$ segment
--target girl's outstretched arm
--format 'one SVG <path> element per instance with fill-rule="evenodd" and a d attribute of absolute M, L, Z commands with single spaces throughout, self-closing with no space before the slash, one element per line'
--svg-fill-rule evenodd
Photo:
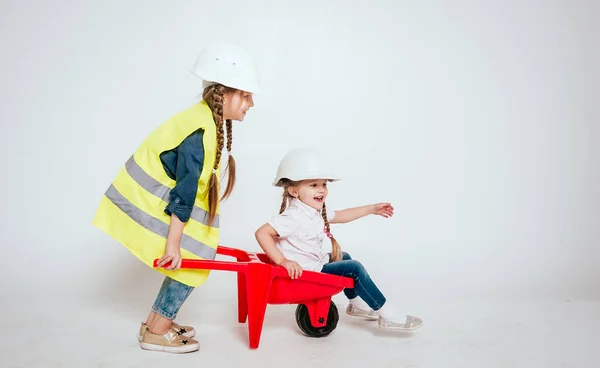
<path fill-rule="evenodd" d="M 393 206 L 389 203 L 380 203 L 363 206 L 351 208 L 342 210 L 336 210 L 334 217 L 329 223 L 345 223 L 350 222 L 368 215 L 374 214 L 382 216 L 386 218 L 393 216 L 394 210 Z"/>

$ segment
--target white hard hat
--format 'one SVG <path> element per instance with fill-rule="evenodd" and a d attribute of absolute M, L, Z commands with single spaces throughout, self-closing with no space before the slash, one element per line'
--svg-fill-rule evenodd
<path fill-rule="evenodd" d="M 215 43 L 205 48 L 197 57 L 190 71 L 194 75 L 202 80 L 205 87 L 215 83 L 219 83 L 225 86 L 253 93 L 259 91 L 259 79 L 251 56 L 243 49 L 235 45 L 224 43 Z"/>
<path fill-rule="evenodd" d="M 325 179 L 331 181 L 340 180 L 338 176 L 335 174 L 330 166 L 327 158 L 317 150 L 310 148 L 297 148 L 286 154 L 281 161 L 278 168 L 276 177 L 273 183 L 274 186 L 283 186 L 282 179 L 287 179 L 293 181 L 297 181 L 313 179 Z"/>

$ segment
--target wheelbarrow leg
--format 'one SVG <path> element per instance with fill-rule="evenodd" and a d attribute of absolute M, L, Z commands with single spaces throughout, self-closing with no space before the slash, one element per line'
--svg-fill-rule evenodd
<path fill-rule="evenodd" d="M 246 293 L 248 313 L 249 344 L 251 349 L 256 349 L 259 345 L 270 289 L 272 280 L 271 275 L 271 266 L 258 264 L 249 265 L 248 272 L 246 276 Z"/>
<path fill-rule="evenodd" d="M 239 323 L 245 323 L 247 318 L 248 312 L 248 305 L 246 287 L 246 277 L 244 273 L 238 272 L 237 276 L 238 290 L 238 319 Z"/>
<path fill-rule="evenodd" d="M 322 327 L 326 325 L 328 317 L 331 302 L 331 298 L 315 299 L 305 303 L 304 303 L 307 307 L 311 322 L 314 327 Z"/>

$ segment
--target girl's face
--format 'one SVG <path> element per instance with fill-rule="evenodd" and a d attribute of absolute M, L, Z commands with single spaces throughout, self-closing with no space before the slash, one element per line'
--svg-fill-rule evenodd
<path fill-rule="evenodd" d="M 224 95 L 223 112 L 223 117 L 225 120 L 229 120 L 243 121 L 246 114 L 249 109 L 254 106 L 253 98 L 252 93 L 247 92 L 239 90 L 234 91 Z"/>
<path fill-rule="evenodd" d="M 321 210 L 328 194 L 327 180 L 323 179 L 316 179 L 312 180 L 305 180 L 300 182 L 298 186 L 290 187 L 288 190 L 290 195 L 299 199 L 307 205 L 317 210 Z"/>

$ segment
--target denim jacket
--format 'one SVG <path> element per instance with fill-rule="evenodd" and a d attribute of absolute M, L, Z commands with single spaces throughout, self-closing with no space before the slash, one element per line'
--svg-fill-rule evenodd
<path fill-rule="evenodd" d="M 202 172 L 204 161 L 203 130 L 199 129 L 183 140 L 181 144 L 173 149 L 160 154 L 160 158 L 165 171 L 170 178 L 176 181 L 176 185 L 170 192 L 170 200 L 164 211 L 168 215 L 175 214 L 183 223 L 189 220 L 195 200 L 198 187 L 198 182 Z"/>

